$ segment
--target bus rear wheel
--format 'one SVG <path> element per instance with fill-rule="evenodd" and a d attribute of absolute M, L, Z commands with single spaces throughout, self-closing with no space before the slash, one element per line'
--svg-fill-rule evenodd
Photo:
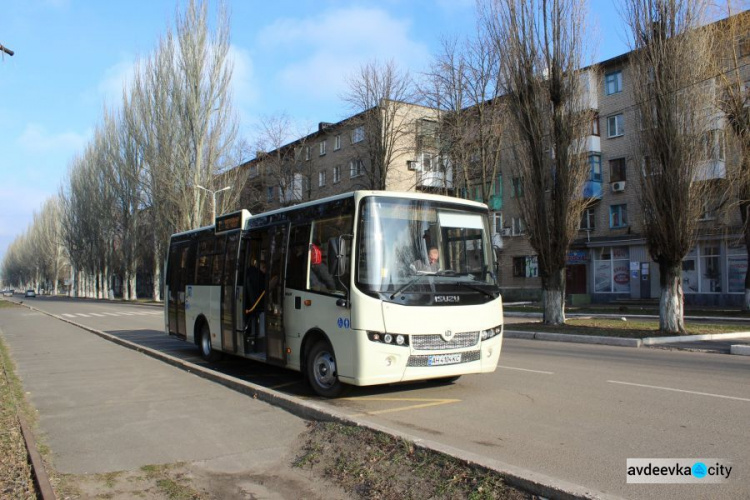
<path fill-rule="evenodd" d="M 335 356 L 332 348 L 328 342 L 321 340 L 314 344 L 308 353 L 306 361 L 307 380 L 314 391 L 319 395 L 328 398 L 334 398 L 343 394 L 346 390 L 349 387 L 338 380 L 338 376 Z"/>
<path fill-rule="evenodd" d="M 205 361 L 212 362 L 218 361 L 221 357 L 221 353 L 217 352 L 212 348 L 211 341 L 210 330 L 207 324 L 205 323 L 201 326 L 200 335 L 200 348 L 202 357 Z"/>

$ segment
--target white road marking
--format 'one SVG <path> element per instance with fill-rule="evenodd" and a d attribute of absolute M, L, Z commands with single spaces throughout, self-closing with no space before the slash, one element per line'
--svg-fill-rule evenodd
<path fill-rule="evenodd" d="M 88 313 L 92 316 L 99 317 L 106 317 L 102 314 L 94 313 Z"/>
<path fill-rule="evenodd" d="M 662 390 L 683 393 L 706 396 L 741 401 L 746 402 L 750 402 L 750 399 L 746 398 L 737 397 L 717 394 L 694 391 L 665 387 L 625 382 L 622 381 L 608 380 L 609 383 L 632 386 L 646 388 Z"/>
<path fill-rule="evenodd" d="M 536 370 L 520 368 L 507 366 L 499 365 L 497 365 L 498 368 L 502 368 L 506 369 L 522 371 L 536 373 L 543 374 L 552 375 L 555 373 L 553 372 Z"/>
<path fill-rule="evenodd" d="M 73 318 L 77 317 L 76 316 L 72 314 L 65 313 L 61 314 L 66 317 Z"/>
<path fill-rule="evenodd" d="M 89 315 L 81 313 L 76 313 L 76 316 L 85 317 L 87 318 L 90 317 Z"/>
<path fill-rule="evenodd" d="M 120 314 L 118 313 L 105 312 L 104 314 L 106 315 L 113 316 L 120 316 Z"/>

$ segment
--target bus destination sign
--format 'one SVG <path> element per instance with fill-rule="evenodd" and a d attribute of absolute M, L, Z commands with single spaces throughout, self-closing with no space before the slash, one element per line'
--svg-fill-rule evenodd
<path fill-rule="evenodd" d="M 216 217 L 215 222 L 215 232 L 220 233 L 239 229 L 243 229 L 245 217 L 245 210 L 237 212 L 226 214 Z"/>

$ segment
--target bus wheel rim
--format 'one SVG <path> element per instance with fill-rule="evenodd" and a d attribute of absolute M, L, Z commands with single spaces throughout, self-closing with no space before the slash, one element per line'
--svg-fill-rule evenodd
<path fill-rule="evenodd" d="M 203 351 L 205 355 L 209 355 L 211 352 L 211 348 L 210 339 L 208 335 L 204 334 L 202 337 L 202 343 Z"/>
<path fill-rule="evenodd" d="M 314 365 L 314 374 L 316 383 L 320 386 L 326 388 L 332 387 L 336 381 L 336 364 L 333 355 L 327 352 L 322 352 L 315 358 Z"/>

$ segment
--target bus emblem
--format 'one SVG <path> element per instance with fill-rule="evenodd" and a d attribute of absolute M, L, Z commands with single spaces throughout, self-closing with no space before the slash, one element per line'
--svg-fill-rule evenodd
<path fill-rule="evenodd" d="M 452 331 L 453 330 L 446 330 L 441 336 L 442 339 L 447 342 L 449 341 L 453 338 L 454 334 Z"/>

